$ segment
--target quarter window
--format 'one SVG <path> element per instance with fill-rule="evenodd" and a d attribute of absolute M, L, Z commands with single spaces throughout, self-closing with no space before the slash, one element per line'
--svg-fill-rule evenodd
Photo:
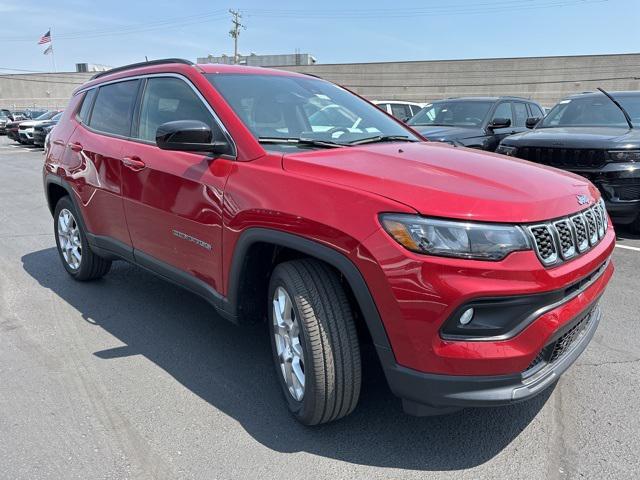
<path fill-rule="evenodd" d="M 90 127 L 102 132 L 123 136 L 129 136 L 130 132 L 131 119 L 138 87 L 138 80 L 130 80 L 106 85 L 99 88 L 89 123 Z"/>
<path fill-rule="evenodd" d="M 97 89 L 92 89 L 86 92 L 78 115 L 83 124 L 87 124 L 92 103 L 96 93 Z"/>
<path fill-rule="evenodd" d="M 166 122 L 182 120 L 199 120 L 210 126 L 214 130 L 218 130 L 218 127 L 209 111 L 191 87 L 181 79 L 170 77 L 161 77 L 157 78 L 150 78 L 147 82 L 140 111 L 138 138 L 148 141 L 155 141 L 156 133 L 159 126 Z"/>

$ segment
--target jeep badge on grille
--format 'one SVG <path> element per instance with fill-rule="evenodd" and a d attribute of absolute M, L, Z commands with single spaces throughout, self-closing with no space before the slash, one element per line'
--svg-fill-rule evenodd
<path fill-rule="evenodd" d="M 587 195 L 580 194 L 576 196 L 579 205 L 584 205 L 588 203 L 589 201 L 589 199 Z"/>

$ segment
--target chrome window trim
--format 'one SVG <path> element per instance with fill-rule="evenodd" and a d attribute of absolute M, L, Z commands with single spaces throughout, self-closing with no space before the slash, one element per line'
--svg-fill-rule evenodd
<path fill-rule="evenodd" d="M 229 141 L 232 147 L 233 153 L 230 157 L 237 160 L 237 147 L 236 143 L 228 130 L 209 103 L 201 93 L 185 75 L 172 72 L 160 72 L 154 73 L 127 76 L 112 80 L 98 83 L 97 84 L 84 87 L 77 91 L 75 95 L 78 95 L 88 90 L 116 83 L 134 80 L 140 80 L 154 78 L 171 77 L 183 80 L 194 92 L 210 113 L 218 126 Z M 121 136 L 107 132 L 103 132 L 93 128 L 86 124 L 81 123 L 87 128 L 96 133 L 112 136 L 149 145 L 156 144 L 136 137 L 128 136 Z M 142 96 L 135 101 L 142 103 Z"/>

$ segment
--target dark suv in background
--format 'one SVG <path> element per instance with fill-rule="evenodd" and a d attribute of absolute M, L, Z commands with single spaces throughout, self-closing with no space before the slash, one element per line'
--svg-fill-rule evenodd
<path fill-rule="evenodd" d="M 527 119 L 534 118 L 539 121 L 544 115 L 543 111 L 539 104 L 519 97 L 464 97 L 437 101 L 426 105 L 421 111 L 408 121 L 409 125 L 431 141 L 439 141 L 472 148 L 494 151 L 502 139 L 509 135 L 525 131 Z"/>
<path fill-rule="evenodd" d="M 640 129 L 640 92 L 613 92 L 609 94 L 603 91 L 574 94 L 559 102 L 533 130 L 504 139 L 497 152 L 571 171 L 588 179 L 597 186 L 605 200 L 607 208 L 613 220 L 620 224 L 630 224 L 634 232 L 640 232 Z"/>

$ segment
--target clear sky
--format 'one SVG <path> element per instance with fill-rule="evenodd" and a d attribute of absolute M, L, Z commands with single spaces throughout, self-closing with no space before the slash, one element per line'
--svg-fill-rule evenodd
<path fill-rule="evenodd" d="M 45 71 L 52 69 L 51 57 L 43 55 L 38 40 L 51 26 L 57 71 L 71 71 L 78 62 L 98 63 L 114 66 L 149 59 L 175 56 L 191 59 L 209 54 L 233 53 L 233 44 L 228 32 L 231 26 L 229 8 L 240 9 L 246 28 L 240 34 L 240 52 L 266 54 L 302 52 L 313 54 L 320 63 L 473 58 L 517 56 L 596 54 L 640 52 L 640 0 L 468 0 L 388 2 L 323 0 L 323 2 L 238 0 L 234 2 L 195 0 L 151 1 L 121 0 L 100 1 L 74 0 L 45 1 L 39 0 L 0 0 L 0 71 L 18 70 Z"/>

